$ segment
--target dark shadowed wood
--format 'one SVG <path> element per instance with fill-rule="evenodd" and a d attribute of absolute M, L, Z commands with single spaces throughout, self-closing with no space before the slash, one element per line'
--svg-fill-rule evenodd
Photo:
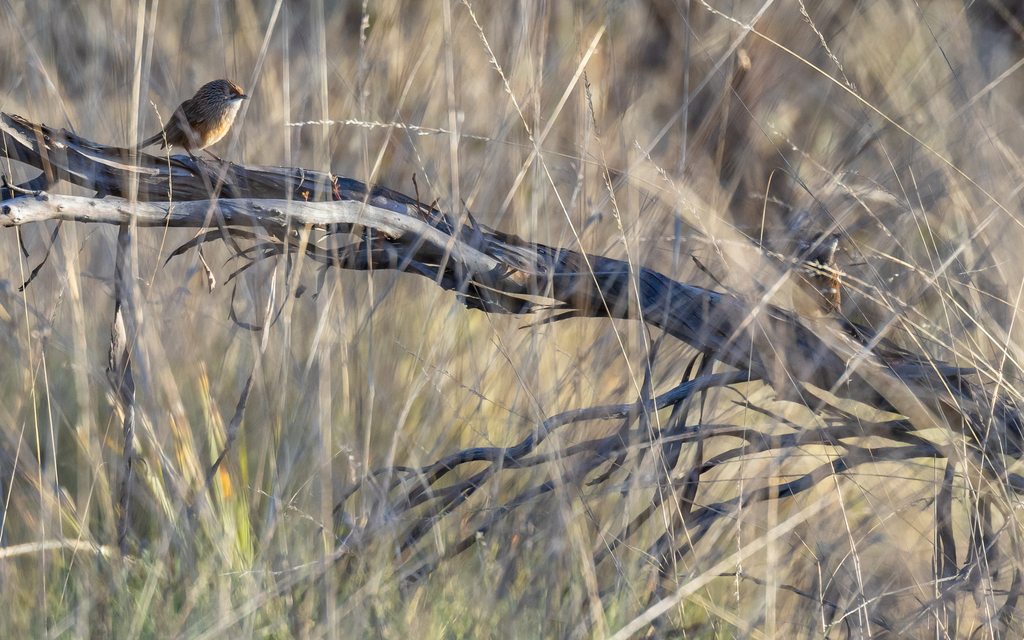
<path fill-rule="evenodd" d="M 346 525 L 346 506 L 357 491 L 390 521 L 406 522 L 396 540 L 396 579 L 412 583 L 430 574 L 440 563 L 472 547 L 509 514 L 540 499 L 560 486 L 591 487 L 602 483 L 601 492 L 618 493 L 640 481 L 639 468 L 659 487 L 653 504 L 625 522 L 607 523 L 609 545 L 594 554 L 593 563 L 616 575 L 609 562 L 617 545 L 634 544 L 668 576 L 724 518 L 740 518 L 743 507 L 804 494 L 837 476 L 882 463 L 947 458 L 947 473 L 937 500 L 936 562 L 940 613 L 949 617 L 959 574 L 950 510 L 954 467 L 979 469 L 991 485 L 1009 493 L 1024 494 L 1024 478 L 1010 470 L 1023 451 L 1021 412 L 1014 401 L 966 378 L 974 372 L 904 350 L 872 331 L 835 316 L 814 322 L 773 306 L 679 282 L 630 262 L 531 242 L 478 224 L 467 211 L 459 218 L 397 192 L 331 174 L 295 168 L 248 166 L 137 154 L 0 113 L 1 154 L 41 170 L 40 176 L 19 188 L 4 188 L 0 196 L 0 227 L 55 220 L 147 227 L 186 227 L 198 230 L 194 239 L 170 252 L 170 258 L 211 241 L 224 240 L 243 264 L 298 252 L 319 264 L 321 283 L 327 269 L 394 270 L 416 274 L 455 294 L 468 308 L 503 314 L 537 313 L 543 322 L 579 317 L 633 319 L 658 328 L 698 351 L 703 364 L 688 367 L 679 385 L 668 392 L 654 390 L 650 365 L 640 395 L 634 402 L 571 409 L 528 425 L 518 442 L 501 446 L 471 447 L 417 468 L 390 466 L 366 473 L 344 492 L 333 513 L 339 558 L 373 542 L 383 523 L 373 519 Z M 771 386 L 778 399 L 807 405 L 816 415 L 800 425 L 748 400 L 743 409 L 764 415 L 765 425 L 743 419 L 739 425 L 687 421 L 694 401 L 708 390 L 758 382 Z M 805 458 L 809 446 L 828 452 L 816 467 L 708 491 L 700 489 L 726 465 L 741 465 L 767 454 L 778 460 Z M 486 509 L 460 509 L 479 491 L 498 478 L 499 472 L 527 474 L 522 491 Z M 430 535 L 446 517 L 458 515 L 468 533 L 439 552 Z M 553 432 L 601 421 L 619 421 L 619 428 L 591 438 L 584 429 L 570 435 L 565 446 L 551 446 Z M 869 405 L 870 416 L 882 409 L 903 415 L 867 421 L 821 391 Z M 96 197 L 56 195 L 44 191 L 62 180 L 96 192 Z M 25 478 L 39 495 L 45 494 L 24 462 L 8 477 Z M 246 384 L 231 425 L 240 425 L 250 386 Z M 671 520 L 652 517 L 671 502 L 680 508 Z M 647 417 L 670 406 L 672 415 L 656 425 Z M 124 464 L 130 471 L 131 435 L 126 428 Z M 15 464 L 0 446 L 0 466 Z M 312 232 L 308 243 L 299 243 L 299 228 Z M 232 430 L 217 463 L 230 452 Z M 660 465 L 647 465 L 645 457 L 660 456 Z M 537 465 L 548 465 L 544 473 L 528 475 Z M 205 485 L 187 513 L 201 504 Z M 838 613 L 845 605 L 827 602 Z"/>
<path fill-rule="evenodd" d="M 456 293 L 467 307 L 493 313 L 520 314 L 548 310 L 552 321 L 575 317 L 604 317 L 640 320 L 735 368 L 748 370 L 772 386 L 780 397 L 816 408 L 822 401 L 806 388 L 814 387 L 879 408 L 903 412 L 926 427 L 947 424 L 949 410 L 960 417 L 952 428 L 978 430 L 993 418 L 1003 427 L 997 431 L 1004 450 L 1020 451 L 1021 420 L 1015 404 L 1005 399 L 994 400 L 984 388 L 963 378 L 971 372 L 904 351 L 863 328 L 836 319 L 810 325 L 790 312 L 669 279 L 661 273 L 616 259 L 533 243 L 479 224 L 467 213 L 462 221 L 400 193 L 334 175 L 297 168 L 249 166 L 138 154 L 135 166 L 128 150 L 102 145 L 7 114 L 0 114 L 4 155 L 40 169 L 48 185 L 62 179 L 107 195 L 123 196 L 137 178 L 141 202 L 51 195 L 22 196 L 4 201 L 0 225 L 11 226 L 51 219 L 120 224 L 134 216 L 140 226 L 210 227 L 216 218 L 229 231 L 259 232 L 256 250 L 245 257 L 278 255 L 298 250 L 294 227 L 307 225 L 324 234 L 352 233 L 354 242 L 334 252 L 308 246 L 305 255 L 327 267 L 362 270 L 394 269 L 421 275 Z M 224 236 L 220 229 L 200 236 L 182 250 Z"/>
<path fill-rule="evenodd" d="M 216 208 L 227 224 L 259 224 L 278 233 L 284 230 L 285 210 L 299 223 L 334 225 L 335 231 L 351 231 L 355 223 L 381 231 L 386 237 L 339 257 L 321 256 L 324 261 L 347 268 L 389 268 L 393 263 L 435 279 L 441 262 L 459 243 L 495 259 L 488 270 L 456 259 L 442 267 L 441 286 L 466 293 L 469 306 L 493 312 L 526 313 L 535 306 L 521 296 L 541 296 L 559 302 L 558 310 L 585 317 L 640 318 L 699 349 L 713 348 L 721 361 L 767 374 L 746 330 L 737 332 L 751 311 L 736 298 L 671 280 L 654 271 L 613 259 L 535 244 L 476 224 L 460 224 L 407 196 L 382 188 L 369 189 L 358 181 L 299 168 L 259 167 L 192 160 L 186 156 L 161 157 L 138 153 L 135 166 L 129 150 L 96 144 L 68 132 L 38 125 L 17 116 L 2 114 L 0 120 L 5 155 L 40 169 L 49 183 L 63 179 L 105 195 L 123 196 L 129 192 L 131 180 L 138 179 L 139 201 L 202 201 L 219 192 L 221 199 Z M 773 334 L 783 330 L 801 345 L 800 356 L 783 368 L 796 369 L 795 378 L 829 390 L 845 371 L 845 364 L 792 318 L 777 309 L 770 312 L 783 320 L 771 320 Z M 211 226 L 213 207 L 201 204 L 184 212 L 177 204 L 169 218 L 166 210 L 135 209 L 140 225 Z M 129 212 L 100 205 L 64 205 L 61 217 L 86 221 L 121 223 Z M 5 225 L 24 223 L 31 209 L 35 220 L 50 217 L 43 208 L 20 202 L 5 210 Z M 313 209 L 307 201 L 364 201 L 369 206 L 344 214 L 335 208 Z M 375 210 L 382 209 L 410 218 L 398 237 Z M 290 199 L 302 202 L 225 203 L 224 199 Z M 630 309 L 630 280 L 639 290 L 639 308 Z M 448 237 L 426 240 L 426 225 L 441 231 Z"/>

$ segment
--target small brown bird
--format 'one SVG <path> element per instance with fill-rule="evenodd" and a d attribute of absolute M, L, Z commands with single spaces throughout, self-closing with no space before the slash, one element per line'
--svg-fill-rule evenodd
<path fill-rule="evenodd" d="M 839 309 L 841 300 L 841 273 L 835 258 L 840 234 L 835 234 L 827 238 L 816 238 L 812 241 L 799 243 L 799 257 L 803 259 L 797 274 L 799 287 L 804 290 L 816 304 L 820 315 L 827 315 Z M 797 309 L 803 315 L 813 315 L 803 312 L 812 310 Z"/>
<path fill-rule="evenodd" d="M 159 142 L 162 148 L 170 146 L 180 146 L 194 159 L 193 151 L 204 150 L 224 137 L 233 123 L 243 99 L 248 99 L 239 86 L 230 80 L 218 79 L 207 83 L 200 88 L 193 97 L 181 103 L 161 132 L 143 141 L 136 149 L 141 149 Z M 206 151 L 213 158 L 221 160 L 211 152 Z"/>

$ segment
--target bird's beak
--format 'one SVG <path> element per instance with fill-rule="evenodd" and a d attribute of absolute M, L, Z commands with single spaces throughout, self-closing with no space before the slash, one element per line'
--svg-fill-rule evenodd
<path fill-rule="evenodd" d="M 242 94 L 238 96 L 238 99 L 249 99 L 249 96 L 245 94 Z"/>

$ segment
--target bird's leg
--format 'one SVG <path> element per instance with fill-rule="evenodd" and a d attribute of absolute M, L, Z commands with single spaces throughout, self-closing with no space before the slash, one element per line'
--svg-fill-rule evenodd
<path fill-rule="evenodd" d="M 203 149 L 203 151 L 219 162 L 223 162 L 224 161 L 207 149 Z"/>

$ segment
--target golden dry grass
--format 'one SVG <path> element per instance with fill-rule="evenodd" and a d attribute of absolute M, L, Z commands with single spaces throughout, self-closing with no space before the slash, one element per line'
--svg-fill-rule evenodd
<path fill-rule="evenodd" d="M 574 408 L 636 401 L 655 336 L 637 323 L 580 318 L 546 325 L 464 309 L 453 294 L 411 275 L 330 271 L 319 296 L 314 265 L 265 263 L 227 284 L 229 251 L 206 250 L 220 285 L 208 293 L 195 251 L 163 263 L 188 234 L 145 230 L 136 238 L 141 326 L 134 348 L 140 419 L 129 559 L 121 561 L 115 534 L 122 439 L 105 378 L 116 230 L 67 223 L 40 277 L 22 294 L 17 289 L 46 251 L 52 227 L 36 228 L 8 229 L 0 233 L 0 476 L 4 502 L 0 578 L 3 637 L 606 637 L 701 576 L 708 580 L 636 637 L 935 637 L 935 504 L 945 465 L 928 458 L 862 465 L 797 496 L 751 505 L 717 522 L 691 553 L 660 573 L 648 551 L 679 511 L 678 501 L 659 501 L 650 525 L 626 541 L 614 536 L 661 495 L 652 460 L 597 487 L 565 481 L 560 456 L 527 472 L 504 470 L 410 551 L 398 551 L 414 519 L 384 499 L 380 477 L 345 501 L 342 517 L 332 512 L 345 492 L 377 468 L 422 466 L 463 448 L 514 445 L 547 417 Z M 245 163 L 319 168 L 414 195 L 458 213 L 461 201 L 483 223 L 540 242 L 628 260 L 686 282 L 717 287 L 689 258 L 695 255 L 731 289 L 752 296 L 771 274 L 748 240 L 780 243 L 794 226 L 844 232 L 840 261 L 848 275 L 844 313 L 920 353 L 983 370 L 986 381 L 1013 399 L 1021 392 L 1018 308 L 1024 277 L 1021 183 L 1023 14 L 1008 2 L 810 1 L 482 2 L 162 2 L 9 0 L 0 5 L 0 108 L 110 144 L 129 144 L 156 130 L 181 100 L 210 78 L 232 77 L 253 97 L 218 155 Z M 963 589 L 954 596 L 959 638 L 989 624 L 1022 563 L 1016 497 L 963 472 L 955 478 L 952 509 L 960 567 L 986 566 L 993 591 Z M 698 504 L 715 504 L 775 478 L 785 482 L 834 458 L 830 447 L 815 445 L 783 457 L 750 455 L 703 478 Z M 736 391 L 714 391 L 691 420 L 788 434 L 788 426 L 743 407 Z M 256 380 L 239 437 L 190 524 L 183 514 L 223 445 L 239 394 L 251 370 Z M 1000 543 L 998 557 L 970 565 L 970 522 L 987 490 Z M 651 378 L 659 393 L 677 384 L 694 352 L 668 339 L 661 344 Z M 555 487 L 499 520 L 462 553 L 444 556 L 521 491 L 550 479 Z M 617 432 L 621 423 L 594 421 L 556 433 L 541 454 Z M 740 387 L 750 400 L 802 425 L 821 420 L 755 384 Z M 264 333 L 244 331 L 228 315 L 256 323 L 271 299 L 284 312 Z M 20 183 L 34 174 L 5 160 L 2 172 Z M 932 433 L 929 440 L 956 448 L 952 433 Z M 738 445 L 714 442 L 705 460 Z M 1023 626 L 1011 607 L 1008 638 Z M 593 558 L 620 541 L 608 561 Z"/>

